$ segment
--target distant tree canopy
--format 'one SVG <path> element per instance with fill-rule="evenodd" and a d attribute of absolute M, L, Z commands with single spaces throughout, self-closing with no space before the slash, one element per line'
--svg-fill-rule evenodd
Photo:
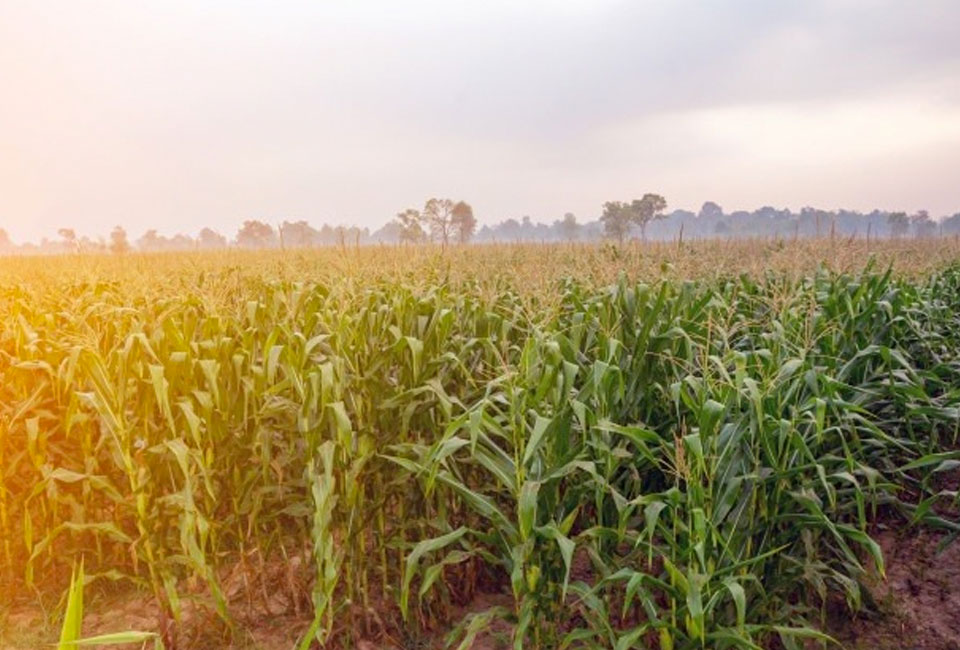
<path fill-rule="evenodd" d="M 723 217 L 723 210 L 716 202 L 708 201 L 703 204 L 697 218 L 708 220 L 715 220 Z"/>
<path fill-rule="evenodd" d="M 642 239 L 647 240 L 647 229 L 650 223 L 665 217 L 663 213 L 667 205 L 666 200 L 660 195 L 647 193 L 640 199 L 635 199 L 628 203 L 617 201 L 604 203 L 601 218 L 606 234 L 622 243 L 634 225 L 639 227 Z"/>
<path fill-rule="evenodd" d="M 150 229 L 145 232 L 143 236 L 136 240 L 138 248 L 145 251 L 152 251 L 161 250 L 161 239 L 156 229 Z"/>
<path fill-rule="evenodd" d="M 280 226 L 279 231 L 281 244 L 286 247 L 299 248 L 305 248 L 313 245 L 319 233 L 304 220 L 300 220 L 293 222 L 285 220 Z"/>
<path fill-rule="evenodd" d="M 452 207 L 451 218 L 453 226 L 457 234 L 459 243 L 464 244 L 468 243 L 475 233 L 477 221 L 474 216 L 472 207 L 464 201 L 459 201 Z"/>
<path fill-rule="evenodd" d="M 653 221 L 662 219 L 666 216 L 663 213 L 667 206 L 666 200 L 661 196 L 657 194 L 647 193 L 640 199 L 633 200 L 630 205 L 630 210 L 632 217 L 632 221 L 640 227 L 642 240 L 646 240 L 647 227 Z"/>
<path fill-rule="evenodd" d="M 580 226 L 575 215 L 571 212 L 566 212 L 561 220 L 554 222 L 554 227 L 558 232 L 562 234 L 563 239 L 570 241 L 576 240 L 579 234 Z"/>
<path fill-rule="evenodd" d="M 888 222 L 891 235 L 895 237 L 902 237 L 909 231 L 910 220 L 905 212 L 893 212 L 888 215 Z"/>
<path fill-rule="evenodd" d="M 125 229 L 118 225 L 110 232 L 110 250 L 112 253 L 119 254 L 125 253 L 130 250 L 130 246 Z"/>
<path fill-rule="evenodd" d="M 79 251 L 80 247 L 75 230 L 68 228 L 61 228 L 57 231 L 63 242 L 66 248 Z"/>
<path fill-rule="evenodd" d="M 444 247 L 448 244 L 450 236 L 454 230 L 453 215 L 454 202 L 450 199 L 445 199 L 431 198 L 426 203 L 422 212 L 423 218 L 429 228 L 431 236 L 434 240 L 439 241 Z"/>
<path fill-rule="evenodd" d="M 209 228 L 203 228 L 198 235 L 197 242 L 198 247 L 204 250 L 213 250 L 225 248 L 227 245 L 227 239 L 219 233 Z"/>
<path fill-rule="evenodd" d="M 147 231 L 136 241 L 138 249 L 147 252 L 168 252 L 189 250 L 196 247 L 196 243 L 194 239 L 184 234 L 177 234 L 169 238 L 158 234 L 155 228 Z"/>
<path fill-rule="evenodd" d="M 256 220 L 246 220 L 236 235 L 236 241 L 237 245 L 243 248 L 259 249 L 273 246 L 277 239 L 276 235 L 273 229 L 269 224 Z"/>
<path fill-rule="evenodd" d="M 614 238 L 621 243 L 628 234 L 632 224 L 632 213 L 629 205 L 619 201 L 605 202 L 600 219 L 603 225 L 605 234 L 609 237 Z"/>
<path fill-rule="evenodd" d="M 456 202 L 448 198 L 429 198 L 420 212 L 412 207 L 398 213 L 391 225 L 402 243 L 419 243 L 426 240 L 426 232 L 429 231 L 431 238 L 446 247 L 454 236 L 459 243 L 464 244 L 470 241 L 476 231 L 477 222 L 471 206 L 462 200 Z"/>
<path fill-rule="evenodd" d="M 915 236 L 921 238 L 934 236 L 937 231 L 937 223 L 931 218 L 926 210 L 922 210 L 911 216 L 910 220 L 913 227 Z"/>
<path fill-rule="evenodd" d="M 423 242 L 426 238 L 426 234 L 422 226 L 423 219 L 421 214 L 418 210 L 412 209 L 407 209 L 397 214 L 396 219 L 399 226 L 398 235 L 401 242 L 414 244 Z"/>
<path fill-rule="evenodd" d="M 623 241 L 632 237 L 661 240 L 678 238 L 682 228 L 684 240 L 720 237 L 809 237 L 824 236 L 917 237 L 960 236 L 960 212 L 934 219 L 925 209 L 909 213 L 876 210 L 866 213 L 848 210 L 824 210 L 806 206 L 797 212 L 765 206 L 753 211 L 725 212 L 719 204 L 707 200 L 697 212 L 678 210 L 666 213 L 666 202 L 661 195 L 649 193 L 639 199 L 603 203 L 600 213 L 580 221 L 571 211 L 547 224 L 527 216 L 506 218 L 480 226 L 470 203 L 432 197 L 421 210 L 406 209 L 384 226 L 373 231 L 355 226 L 322 224 L 318 226 L 298 217 L 281 220 L 245 220 L 232 239 L 207 226 L 194 237 L 183 234 L 166 236 L 151 228 L 135 241 L 137 250 L 152 251 L 216 250 L 232 246 L 243 248 L 297 248 L 385 243 L 420 243 L 432 239 L 442 245 L 458 242 L 532 242 L 595 241 L 607 238 Z M 71 228 L 58 229 L 58 239 L 44 239 L 39 243 L 14 243 L 5 231 L 0 230 L 0 252 L 8 254 L 125 252 L 131 248 L 125 228 L 118 226 L 106 239 L 81 236 Z"/>

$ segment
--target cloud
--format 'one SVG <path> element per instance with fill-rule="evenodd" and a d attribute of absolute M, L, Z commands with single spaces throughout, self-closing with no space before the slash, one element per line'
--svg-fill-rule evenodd
<path fill-rule="evenodd" d="M 661 189 L 673 205 L 694 206 L 709 198 L 749 208 L 764 203 L 873 205 L 880 200 L 945 212 L 960 209 L 949 172 L 956 159 L 956 110 L 960 103 L 960 2 L 936 0 L 908 4 L 893 0 L 598 1 L 458 3 L 433 1 L 332 3 L 108 2 L 83 6 L 60 0 L 0 5 L 0 81 L 8 89 L 0 108 L 0 225 L 21 238 L 52 234 L 65 223 L 99 234 L 122 222 L 134 233 L 149 228 L 194 231 L 207 223 L 228 231 L 249 216 L 347 220 L 374 227 L 431 194 L 450 194 L 473 201 L 482 221 L 526 213 L 551 219 L 568 210 L 591 216 L 603 200 Z"/>

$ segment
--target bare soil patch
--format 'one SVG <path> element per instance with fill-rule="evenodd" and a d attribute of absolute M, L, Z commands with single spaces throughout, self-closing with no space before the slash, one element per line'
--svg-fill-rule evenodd
<path fill-rule="evenodd" d="M 883 550 L 886 566 L 886 580 L 874 570 L 867 582 L 863 611 L 851 616 L 842 605 L 830 609 L 827 631 L 850 650 L 960 650 L 960 540 L 941 548 L 945 533 L 907 525 L 903 520 L 892 518 L 879 522 L 873 535 Z M 277 587 L 274 583 L 269 605 L 256 603 L 245 609 L 235 600 L 232 609 L 244 612 L 232 636 L 201 597 L 188 600 L 184 624 L 177 635 L 176 648 L 222 648 L 234 650 L 290 650 L 310 623 L 307 605 Z M 156 630 L 160 611 L 147 595 L 130 593 L 92 599 L 84 624 L 84 634 L 91 635 L 124 629 Z M 456 623 L 473 614 L 480 614 L 494 607 L 513 608 L 512 598 L 505 592 L 478 591 L 467 603 L 453 610 L 450 622 L 416 638 L 401 639 L 389 632 L 360 637 L 358 650 L 439 650 L 445 647 L 446 638 Z M 26 605 L 5 610 L 0 625 L 0 649 L 24 650 L 56 642 L 57 628 L 35 608 Z M 510 647 L 511 624 L 496 618 L 476 637 L 471 650 L 503 650 Z M 578 576 L 589 571 L 578 556 L 575 569 Z"/>

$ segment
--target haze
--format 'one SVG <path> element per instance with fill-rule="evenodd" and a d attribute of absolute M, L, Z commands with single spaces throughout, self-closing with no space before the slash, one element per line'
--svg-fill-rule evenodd
<path fill-rule="evenodd" d="M 317 3 L 313 2 L 69 2 L 0 0 L 0 226 L 18 240 L 54 237 L 59 226 L 98 236 L 120 223 L 135 237 L 148 228 L 192 234 L 207 225 L 231 235 L 243 218 L 294 219 L 375 227 L 433 195 L 470 200 L 481 224 L 526 214 L 550 221 L 570 210 L 586 220 L 598 216 L 602 202 L 656 191 L 671 205 L 695 210 L 708 199 L 731 209 L 772 206 L 907 210 L 928 209 L 935 217 L 960 210 L 960 4 L 954 0 L 753 2 L 404 2 Z"/>

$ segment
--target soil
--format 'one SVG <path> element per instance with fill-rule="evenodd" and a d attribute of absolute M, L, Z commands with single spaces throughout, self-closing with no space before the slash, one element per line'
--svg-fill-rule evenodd
<path fill-rule="evenodd" d="M 941 533 L 911 528 L 881 530 L 875 537 L 883 551 L 886 567 L 886 581 L 874 575 L 869 586 L 870 595 L 875 602 L 877 611 L 843 619 L 831 621 L 830 632 L 849 649 L 960 650 L 960 542 L 951 544 L 941 551 L 938 547 L 945 536 Z"/>
<path fill-rule="evenodd" d="M 940 550 L 944 533 L 907 526 L 901 522 L 891 520 L 879 525 L 874 534 L 883 551 L 886 567 L 885 581 L 873 570 L 868 580 L 864 602 L 873 604 L 852 619 L 843 607 L 834 608 L 828 620 L 827 631 L 847 648 L 854 650 L 960 650 L 960 540 Z M 227 641 L 213 611 L 206 607 L 196 607 L 191 611 L 192 626 L 188 636 L 180 636 L 180 648 L 220 648 L 236 650 L 290 650 L 311 621 L 307 613 L 247 616 L 239 623 L 243 631 Z M 89 635 L 122 629 L 156 629 L 157 608 L 142 597 L 121 599 L 92 603 L 84 622 L 84 633 Z M 0 611 L 0 650 L 25 650 L 49 645 L 58 636 L 55 627 L 46 623 L 35 609 L 25 607 Z M 418 639 L 373 638 L 359 641 L 358 650 L 437 650 L 443 648 L 448 629 L 439 629 Z M 507 593 L 479 593 L 452 614 L 453 621 L 497 607 L 512 608 L 512 599 Z M 471 650 L 503 650 L 510 647 L 510 625 L 495 619 L 475 640 Z M 273 612 L 284 610 L 278 601 Z"/>

